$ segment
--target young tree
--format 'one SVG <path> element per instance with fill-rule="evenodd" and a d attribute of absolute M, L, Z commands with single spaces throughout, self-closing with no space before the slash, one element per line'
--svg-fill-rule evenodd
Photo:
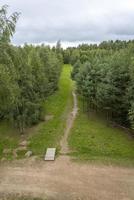
<path fill-rule="evenodd" d="M 9 6 L 5 5 L 1 7 L 0 10 L 0 42 L 8 42 L 10 41 L 10 37 L 14 35 L 13 34 L 15 31 L 16 23 L 18 19 L 19 15 L 19 13 L 15 12 L 9 16 L 8 17 L 7 10 L 8 12 L 8 7 Z"/>

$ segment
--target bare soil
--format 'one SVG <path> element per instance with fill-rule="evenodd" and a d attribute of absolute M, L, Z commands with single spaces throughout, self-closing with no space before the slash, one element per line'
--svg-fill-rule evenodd
<path fill-rule="evenodd" d="M 69 113 L 69 114 L 66 125 L 65 131 L 62 139 L 60 143 L 61 147 L 60 153 L 62 154 L 66 154 L 69 153 L 68 141 L 67 140 L 69 134 L 72 127 L 78 111 L 77 98 L 75 92 L 72 93 L 73 97 L 73 109 L 71 113 Z"/>
<path fill-rule="evenodd" d="M 0 199 L 5 197 L 10 197 L 13 195 L 22 195 L 34 197 L 38 197 L 46 199 L 63 200 L 134 200 L 134 169 L 130 168 L 125 168 L 112 166 L 108 166 L 88 164 L 84 164 L 76 163 L 70 160 L 69 156 L 61 156 L 53 162 L 38 161 L 31 158 L 27 160 L 14 161 L 9 163 L 3 163 L 0 167 Z"/>

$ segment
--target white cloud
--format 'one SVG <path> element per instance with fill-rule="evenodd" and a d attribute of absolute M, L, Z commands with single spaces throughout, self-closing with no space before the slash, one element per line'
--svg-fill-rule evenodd
<path fill-rule="evenodd" d="M 64 45 L 70 45 L 86 41 L 89 42 L 96 42 L 104 40 L 117 39 L 134 39 L 134 30 L 133 26 L 134 16 L 134 1 L 130 0 L 40 0 L 36 1 L 32 0 L 1 0 L 0 5 L 7 4 L 10 6 L 10 12 L 16 11 L 21 12 L 21 16 L 17 25 L 16 34 L 14 35 L 13 42 L 17 44 L 21 44 L 25 42 L 32 43 L 40 43 L 46 41 L 52 44 L 57 40 L 60 39 L 62 40 Z"/>

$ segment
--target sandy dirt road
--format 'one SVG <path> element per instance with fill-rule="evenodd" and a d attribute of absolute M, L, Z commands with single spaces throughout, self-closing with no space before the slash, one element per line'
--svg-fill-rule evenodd
<path fill-rule="evenodd" d="M 21 195 L 25 195 L 33 197 L 39 197 L 50 200 L 134 200 L 134 169 L 109 166 L 101 166 L 90 164 L 84 164 L 76 163 L 70 160 L 68 156 L 61 156 L 53 162 L 35 161 L 32 159 L 20 161 L 15 161 L 9 164 L 9 163 L 2 164 L 0 167 L 0 195 L 1 199 L 7 196 L 11 197 L 13 195 L 17 194 Z"/>

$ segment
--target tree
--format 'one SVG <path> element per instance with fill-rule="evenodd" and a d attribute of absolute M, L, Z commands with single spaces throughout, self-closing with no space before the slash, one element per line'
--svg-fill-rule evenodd
<path fill-rule="evenodd" d="M 71 57 L 70 61 L 73 66 L 77 61 L 78 60 L 80 59 L 80 54 L 78 49 L 74 49 L 71 55 Z"/>
<path fill-rule="evenodd" d="M 73 69 L 71 73 L 71 78 L 74 80 L 78 79 L 77 78 L 77 76 L 79 72 L 80 68 L 82 64 L 81 63 L 79 59 L 75 64 L 74 63 Z"/>
<path fill-rule="evenodd" d="M 70 49 L 68 47 L 65 51 L 64 49 L 63 56 L 64 64 L 70 64 L 71 54 Z"/>
<path fill-rule="evenodd" d="M 8 42 L 10 41 L 10 37 L 14 35 L 13 34 L 15 31 L 16 23 L 18 19 L 19 15 L 19 13 L 15 12 L 9 16 L 7 16 L 7 11 L 8 7 L 9 6 L 5 5 L 1 7 L 0 10 L 0 42 Z"/>

